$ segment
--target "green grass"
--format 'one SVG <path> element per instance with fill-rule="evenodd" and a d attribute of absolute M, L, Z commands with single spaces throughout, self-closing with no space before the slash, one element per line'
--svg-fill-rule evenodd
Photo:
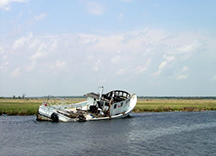
<path fill-rule="evenodd" d="M 4 114 L 11 115 L 34 115 L 36 114 L 39 107 L 43 102 L 43 101 L 47 101 L 43 99 L 32 100 L 16 99 L 0 99 L 0 115 Z M 79 99 L 75 98 L 77 99 L 72 99 L 68 100 L 72 103 L 74 103 L 79 102 L 85 100 L 83 99 Z M 55 101 L 56 103 L 56 100 Z"/>
<path fill-rule="evenodd" d="M 144 99 L 138 99 L 137 105 L 136 106 L 133 112 L 149 112 L 180 111 L 199 111 L 212 110 L 216 110 L 216 100 L 207 99 L 203 100 L 202 99 L 194 100 L 190 99 L 186 100 L 182 99 L 148 99 L 150 100 Z M 15 99 L 0 99 L 0 115 L 4 114 L 13 115 L 33 115 L 37 113 L 38 108 L 44 100 L 44 99 L 31 100 Z M 68 99 L 70 103 L 74 103 L 83 101 L 86 99 L 82 99 L 74 98 L 72 99 Z"/>
<path fill-rule="evenodd" d="M 42 102 L 30 100 L 5 100 L 1 99 L 0 102 L 0 116 L 1 114 L 16 115 L 32 115 L 36 114 L 38 108 L 41 103 Z"/>
<path fill-rule="evenodd" d="M 143 99 L 138 99 L 137 105 L 136 106 L 134 110 L 134 112 L 155 112 L 174 111 L 199 111 L 212 110 L 216 110 L 216 100 L 207 99 L 201 100 L 203 99 L 185 99 L 149 99 L 151 100 Z"/>

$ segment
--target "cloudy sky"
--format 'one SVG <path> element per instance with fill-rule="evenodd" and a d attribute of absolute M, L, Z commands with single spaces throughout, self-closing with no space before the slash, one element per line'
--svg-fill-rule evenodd
<path fill-rule="evenodd" d="M 97 91 L 98 86 L 105 85 L 105 92 L 115 89 L 122 89 L 143 96 L 216 96 L 216 0 L 183 0 L 179 1 L 175 0 L 89 0 L 0 0 L 0 96 L 6 96 L 21 95 L 26 92 L 27 96 L 60 95 L 81 95 L 91 91 Z"/>

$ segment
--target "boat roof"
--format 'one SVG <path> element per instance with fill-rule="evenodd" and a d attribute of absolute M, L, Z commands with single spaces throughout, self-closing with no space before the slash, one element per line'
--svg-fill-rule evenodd
<path fill-rule="evenodd" d="M 114 100 L 115 101 L 119 101 L 117 102 L 130 98 L 131 94 L 130 96 L 130 93 L 127 92 L 122 90 L 114 90 L 112 91 L 111 91 L 105 94 L 102 94 L 102 97 L 105 101 L 105 99 L 107 100 L 111 100 L 113 96 Z M 95 99 L 99 99 L 100 95 L 97 93 L 91 92 L 84 95 L 86 97 L 90 97 Z"/>
<path fill-rule="evenodd" d="M 86 94 L 83 96 L 87 97 L 91 97 L 97 99 L 99 99 L 99 94 L 92 92 Z"/>

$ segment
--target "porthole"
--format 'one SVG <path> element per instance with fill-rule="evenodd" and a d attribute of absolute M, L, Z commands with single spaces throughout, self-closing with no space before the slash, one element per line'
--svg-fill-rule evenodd
<path fill-rule="evenodd" d="M 114 109 L 116 109 L 117 105 L 116 103 L 114 106 Z"/>

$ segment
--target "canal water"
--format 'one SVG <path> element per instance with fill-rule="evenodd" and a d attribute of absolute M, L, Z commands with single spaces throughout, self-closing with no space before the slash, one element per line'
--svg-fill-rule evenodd
<path fill-rule="evenodd" d="M 63 123 L 37 122 L 35 116 L 0 116 L 0 156 L 82 156 L 125 156 L 129 155 L 134 156 L 202 156 L 211 156 L 216 155 L 216 111 L 208 111 L 204 112 L 177 112 L 155 113 L 132 113 L 130 118 L 102 121 L 80 122 Z"/>

